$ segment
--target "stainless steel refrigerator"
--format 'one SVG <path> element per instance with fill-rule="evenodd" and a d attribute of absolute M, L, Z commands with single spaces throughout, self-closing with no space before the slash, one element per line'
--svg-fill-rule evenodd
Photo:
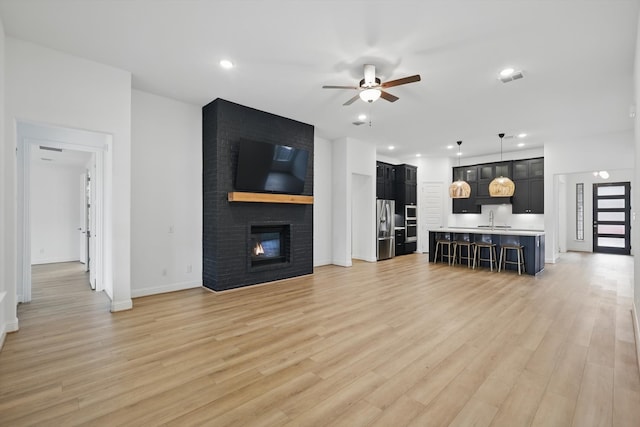
<path fill-rule="evenodd" d="M 381 260 L 391 258 L 395 256 L 394 228 L 395 202 L 392 200 L 383 200 L 379 199 L 376 201 L 377 211 L 377 260 Z"/>

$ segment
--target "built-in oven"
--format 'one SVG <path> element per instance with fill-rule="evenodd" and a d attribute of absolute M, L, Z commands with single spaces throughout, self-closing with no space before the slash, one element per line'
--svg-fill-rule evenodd
<path fill-rule="evenodd" d="M 408 243 L 417 241 L 417 205 L 405 205 L 405 242 Z"/>
<path fill-rule="evenodd" d="M 405 218 L 411 218 L 416 219 L 417 217 L 417 206 L 415 205 L 405 205 Z"/>

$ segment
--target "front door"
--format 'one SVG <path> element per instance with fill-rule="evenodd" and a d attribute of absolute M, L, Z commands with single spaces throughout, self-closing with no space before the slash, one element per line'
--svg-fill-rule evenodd
<path fill-rule="evenodd" d="M 620 183 L 593 184 L 593 252 L 630 255 L 630 183 L 625 181 Z"/>

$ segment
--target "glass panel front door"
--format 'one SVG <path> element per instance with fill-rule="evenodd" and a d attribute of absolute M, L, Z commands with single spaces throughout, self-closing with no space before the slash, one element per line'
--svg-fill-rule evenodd
<path fill-rule="evenodd" d="M 598 252 L 630 255 L 630 182 L 619 183 L 593 184 L 593 251 Z"/>

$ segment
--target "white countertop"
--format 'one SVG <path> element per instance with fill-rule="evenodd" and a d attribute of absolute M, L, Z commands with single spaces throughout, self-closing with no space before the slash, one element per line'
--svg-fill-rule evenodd
<path fill-rule="evenodd" d="M 520 229 L 512 228 L 498 228 L 490 229 L 492 228 L 466 227 L 442 227 L 444 228 L 430 229 L 429 232 L 445 232 L 464 233 L 485 234 L 502 235 L 525 236 L 541 236 L 546 234 L 543 230 Z"/>

